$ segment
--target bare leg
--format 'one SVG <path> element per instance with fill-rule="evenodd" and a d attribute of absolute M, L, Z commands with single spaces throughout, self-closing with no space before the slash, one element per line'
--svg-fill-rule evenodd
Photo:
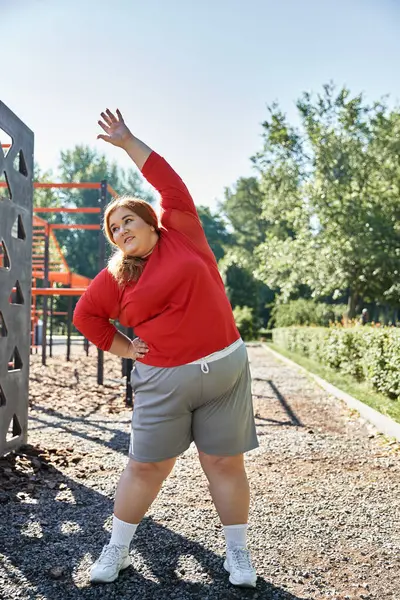
<path fill-rule="evenodd" d="M 229 525 L 246 524 L 248 521 L 250 498 L 249 486 L 244 466 L 243 454 L 227 457 L 221 457 L 208 455 L 199 451 L 199 456 L 202 467 L 209 483 L 210 492 L 217 511 L 223 525 L 227 526 Z"/>
<path fill-rule="evenodd" d="M 114 508 L 114 513 L 117 518 L 127 523 L 138 524 L 141 520 L 160 491 L 163 482 L 168 476 L 172 470 L 176 459 L 174 458 L 168 460 L 154 463 L 143 463 L 130 459 L 127 466 L 121 476 L 116 492 Z"/>

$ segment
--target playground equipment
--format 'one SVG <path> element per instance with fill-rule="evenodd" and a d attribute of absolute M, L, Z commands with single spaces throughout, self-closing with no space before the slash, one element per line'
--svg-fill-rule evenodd
<path fill-rule="evenodd" d="M 85 183 L 47 183 L 33 182 L 33 133 L 0 101 L 0 128 L 12 143 L 1 143 L 0 152 L 0 456 L 26 443 L 27 431 L 29 360 L 30 347 L 36 346 L 35 332 L 39 317 L 42 321 L 41 337 L 42 363 L 46 365 L 48 319 L 50 315 L 50 354 L 52 346 L 53 297 L 62 295 L 68 297 L 67 324 L 67 361 L 70 357 L 72 317 L 72 298 L 83 294 L 91 280 L 86 277 L 71 272 L 54 232 L 58 229 L 82 229 L 101 230 L 100 225 L 109 194 L 114 198 L 117 194 L 106 181 Z M 33 208 L 33 188 L 75 188 L 99 190 L 99 206 L 87 208 Z M 55 212 L 76 213 L 92 213 L 100 216 L 97 224 L 51 224 L 38 214 Z M 122 375 L 127 377 L 126 400 L 128 405 L 132 405 L 132 392 L 129 379 L 133 361 L 122 359 Z M 104 377 L 104 352 L 98 349 L 97 372 L 97 382 L 102 386 Z M 105 267 L 105 237 L 99 234 L 99 270 Z M 38 308 L 37 297 L 42 297 L 42 308 Z M 132 330 L 128 330 L 127 334 L 133 336 Z M 50 297 L 50 312 L 47 304 Z M 89 345 L 86 339 L 86 353 Z M 38 280 L 43 284 L 38 287 Z"/>
<path fill-rule="evenodd" d="M 13 112 L 0 101 L 0 127 L 12 138 L 13 142 L 6 155 L 0 148 L 0 174 L 4 173 L 7 184 L 7 195 L 0 188 L 0 380 L 0 455 L 15 449 L 26 443 L 27 434 L 29 361 L 32 244 L 33 156 L 34 137 L 32 132 Z"/>
<path fill-rule="evenodd" d="M 42 295 L 43 301 L 41 314 L 42 320 L 42 334 L 41 338 L 42 354 L 42 364 L 46 365 L 48 310 L 48 296 L 52 298 L 57 295 L 68 296 L 67 327 L 67 360 L 70 360 L 72 314 L 72 297 L 81 295 L 90 283 L 89 278 L 71 272 L 61 250 L 54 231 L 60 229 L 75 229 L 100 230 L 100 223 L 108 198 L 108 193 L 115 198 L 116 193 L 105 179 L 101 182 L 81 183 L 43 183 L 35 182 L 33 187 L 40 188 L 99 189 L 100 193 L 99 202 L 100 206 L 87 208 L 60 208 L 50 207 L 34 208 L 33 233 L 32 279 L 33 283 L 32 294 L 33 298 L 32 311 L 32 346 L 35 342 L 35 327 L 38 322 L 37 297 Z M 71 213 L 78 214 L 87 213 L 98 214 L 100 218 L 98 224 L 51 224 L 36 215 L 39 213 Z M 105 266 L 105 242 L 104 235 L 99 235 L 99 271 Z M 97 378 L 98 384 L 103 384 L 103 352 L 98 350 L 98 371 Z M 53 302 L 51 299 L 50 312 L 50 335 L 52 340 Z M 37 287 L 36 279 L 42 280 L 42 287 Z M 66 287 L 53 287 L 57 284 L 61 284 Z"/>

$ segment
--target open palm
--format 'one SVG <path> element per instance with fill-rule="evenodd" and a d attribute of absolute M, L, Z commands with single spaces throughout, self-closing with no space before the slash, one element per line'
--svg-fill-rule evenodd
<path fill-rule="evenodd" d="M 116 112 L 116 116 L 107 108 L 106 111 L 101 113 L 102 120 L 99 120 L 98 123 L 106 133 L 106 135 L 102 134 L 97 135 L 97 139 L 101 139 L 118 147 L 123 147 L 132 135 L 132 134 L 126 125 L 120 112 L 117 108 Z"/>

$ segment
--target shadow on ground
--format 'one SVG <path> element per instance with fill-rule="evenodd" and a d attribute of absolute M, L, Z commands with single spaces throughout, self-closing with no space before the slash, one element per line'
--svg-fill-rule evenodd
<path fill-rule="evenodd" d="M 304 427 L 304 425 L 294 411 L 285 397 L 280 391 L 274 383 L 274 382 L 269 379 L 257 377 L 253 377 L 252 380 L 254 382 L 263 382 L 268 384 L 275 398 L 279 403 L 283 412 L 287 415 L 287 420 L 281 420 L 269 418 L 262 418 L 257 416 L 258 419 L 272 425 L 279 425 L 300 427 Z M 261 396 L 257 394 L 253 393 L 253 397 L 258 397 L 265 398 L 264 394 Z"/>
<path fill-rule="evenodd" d="M 113 450 L 125 453 L 129 445 L 130 433 L 123 431 L 116 432 L 114 428 L 107 426 L 110 422 L 106 419 L 93 421 L 89 421 L 90 416 L 97 411 L 86 412 L 84 416 L 74 416 L 62 413 L 53 409 L 40 407 L 35 407 L 34 414 L 30 415 L 31 430 L 47 429 L 53 426 L 55 434 L 60 430 L 74 437 L 90 442 L 94 442 L 98 444 L 109 448 Z M 78 425 L 84 421 L 90 423 L 91 434 L 86 431 L 79 431 L 75 425 Z M 57 419 L 51 426 L 46 418 L 45 417 L 49 416 L 53 419 Z M 104 434 L 112 433 L 113 437 L 108 440 L 104 440 Z"/>
<path fill-rule="evenodd" d="M 90 586 L 87 571 L 93 559 L 97 557 L 109 537 L 102 525 L 112 512 L 113 504 L 112 499 L 68 477 L 51 462 L 51 455 L 38 448 L 26 446 L 19 453 L 0 459 L 0 485 L 3 489 L 0 498 L 0 596 L 8 600 L 44 598 L 48 600 L 60 600 L 109 598 L 150 600 L 185 599 L 233 600 L 240 598 L 257 598 L 265 600 L 303 600 L 259 577 L 256 590 L 235 588 L 229 584 L 222 558 L 199 543 L 190 540 L 150 518 L 145 518 L 138 529 L 132 548 L 134 564 L 121 574 L 119 580 L 111 584 Z M 36 467 L 36 482 L 32 483 L 31 478 L 21 476 L 21 460 L 25 465 L 31 461 Z M 182 566 L 182 559 L 193 566 L 188 572 Z"/>

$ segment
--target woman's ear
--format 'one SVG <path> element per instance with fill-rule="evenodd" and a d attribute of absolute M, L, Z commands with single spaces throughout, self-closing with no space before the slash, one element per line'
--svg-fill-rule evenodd
<path fill-rule="evenodd" d="M 152 226 L 150 227 L 151 231 L 155 231 L 155 230 L 154 226 Z"/>

